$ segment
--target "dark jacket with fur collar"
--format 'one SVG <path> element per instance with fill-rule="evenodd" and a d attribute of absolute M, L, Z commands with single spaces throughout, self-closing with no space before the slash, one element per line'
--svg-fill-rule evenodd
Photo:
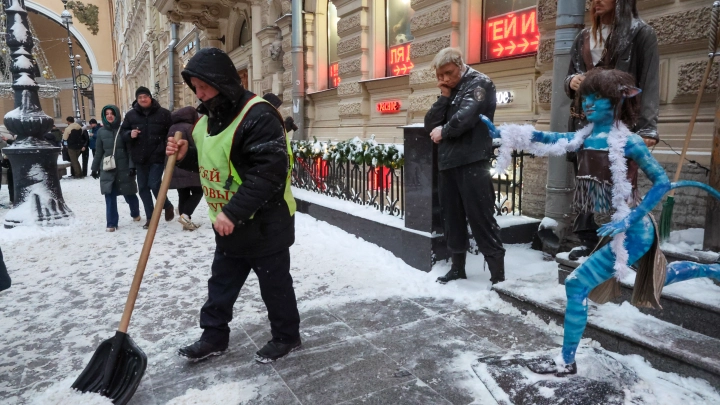
<path fill-rule="evenodd" d="M 490 160 L 493 152 L 492 139 L 486 126 L 481 121 L 479 117 L 481 113 L 493 121 L 496 105 L 496 89 L 489 77 L 467 66 L 466 71 L 458 84 L 452 91 L 450 97 L 440 96 L 427 113 L 425 117 L 424 125 L 428 133 L 438 126 L 442 126 L 442 139 L 438 146 L 438 170 L 444 170 L 483 160 Z"/>

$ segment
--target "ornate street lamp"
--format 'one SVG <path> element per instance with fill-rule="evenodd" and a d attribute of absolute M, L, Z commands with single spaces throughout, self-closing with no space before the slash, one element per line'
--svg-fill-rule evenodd
<path fill-rule="evenodd" d="M 82 114 L 82 118 L 83 124 L 86 123 L 86 117 L 85 112 L 84 99 L 82 90 L 78 90 L 78 95 L 81 102 Z M 79 77 L 83 76 L 83 69 L 81 65 L 80 64 L 80 55 L 76 55 L 77 63 L 76 69 L 77 71 L 77 77 L 75 81 L 76 85 Z"/>
<path fill-rule="evenodd" d="M 72 17 L 70 12 L 67 8 L 67 4 L 68 0 L 61 0 L 65 8 L 61 15 L 62 22 L 66 26 L 68 38 L 67 38 L 69 50 L 69 57 L 71 69 L 71 74 L 73 86 L 73 100 L 75 112 L 75 119 L 80 122 L 80 114 L 78 98 L 78 90 L 76 81 L 75 68 L 75 57 L 73 53 L 70 27 L 72 24 Z"/>
<path fill-rule="evenodd" d="M 57 159 L 60 148 L 56 147 L 44 140 L 43 135 L 49 132 L 54 121 L 41 110 L 38 92 L 39 87 L 35 80 L 36 61 L 31 52 L 33 48 L 33 38 L 30 34 L 27 12 L 24 6 L 24 0 L 2 0 L 5 6 L 5 12 L 8 23 L 5 35 L 12 59 L 12 77 L 15 109 L 7 113 L 4 118 L 4 124 L 10 133 L 16 135 L 16 139 L 12 146 L 6 147 L 2 151 L 8 158 L 13 169 L 14 191 L 15 200 L 13 208 L 5 215 L 4 224 L 6 228 L 29 224 L 57 225 L 66 223 L 72 212 L 66 205 L 63 198 L 57 171 Z"/>

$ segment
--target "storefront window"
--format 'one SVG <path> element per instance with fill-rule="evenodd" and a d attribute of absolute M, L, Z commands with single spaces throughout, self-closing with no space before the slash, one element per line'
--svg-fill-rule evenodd
<path fill-rule="evenodd" d="M 340 39 L 337 33 L 337 26 L 339 19 L 337 15 L 337 9 L 333 3 L 329 2 L 328 5 L 328 58 L 329 65 L 328 66 L 328 88 L 334 88 L 338 87 L 340 80 L 338 68 L 339 56 L 338 58 L 337 48 L 339 40 Z"/>
<path fill-rule="evenodd" d="M 539 35 L 537 24 L 536 0 L 489 0 L 484 2 L 484 8 L 485 28 L 483 46 L 483 61 L 495 60 L 515 57 L 535 53 L 538 47 Z"/>
<path fill-rule="evenodd" d="M 387 35 L 386 33 L 388 54 L 387 61 L 387 76 L 397 76 L 409 74 L 414 66 L 410 58 L 410 52 L 411 44 L 414 38 L 411 32 L 411 21 L 414 11 L 411 7 L 410 0 L 386 0 Z"/>

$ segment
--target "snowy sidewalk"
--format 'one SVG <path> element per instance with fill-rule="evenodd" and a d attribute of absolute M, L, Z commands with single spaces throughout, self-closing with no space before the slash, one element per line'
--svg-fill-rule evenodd
<path fill-rule="evenodd" d="M 522 314 L 491 291 L 481 257 L 469 257 L 468 281 L 439 285 L 433 280 L 448 270 L 448 263 L 439 263 L 430 274 L 411 268 L 386 251 L 303 214 L 296 215 L 296 244 L 291 248 L 293 277 L 300 308 L 303 349 L 271 365 L 254 364 L 254 352 L 270 338 L 269 326 L 254 273 L 249 278 L 236 305 L 228 353 L 200 363 L 190 363 L 176 356 L 176 349 L 199 338 L 198 313 L 204 301 L 214 245 L 203 202 L 194 215 L 203 226 L 195 232 L 182 232 L 178 222 L 161 222 L 128 333 L 148 356 L 148 370 L 131 404 L 358 404 L 492 404 L 497 403 L 473 369 L 479 357 L 544 351 L 555 356 L 562 341 L 562 328 Z M 0 230 L 1 245 L 14 286 L 0 295 L 0 404 L 108 404 L 97 396 L 71 397 L 67 390 L 101 342 L 115 333 L 145 234 L 140 223 L 132 223 L 127 206 L 120 198 L 120 227 L 116 233 L 104 233 L 104 201 L 96 181 L 90 179 L 61 181 L 66 201 L 76 216 L 72 225 L 64 228 Z M 720 403 L 720 396 L 707 382 L 652 370 L 640 357 L 605 353 L 639 376 L 628 393 L 636 404 L 695 404 Z M 524 246 L 507 246 L 507 277 L 514 278 L 555 270 L 555 262 L 542 262 L 542 255 Z M 579 353 L 595 350 L 593 341 L 586 340 Z M 2 188 L 0 203 L 7 203 L 7 188 Z M 171 190 L 170 198 L 175 204 L 178 195 Z M 560 403 L 549 395 L 547 403 Z"/>

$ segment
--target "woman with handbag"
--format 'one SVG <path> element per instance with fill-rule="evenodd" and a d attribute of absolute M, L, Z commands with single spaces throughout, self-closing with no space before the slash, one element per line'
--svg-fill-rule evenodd
<path fill-rule="evenodd" d="M 98 131 L 96 143 L 96 151 L 92 165 L 92 177 L 100 179 L 101 194 L 105 195 L 106 209 L 107 232 L 114 232 L 118 226 L 119 217 L 117 203 L 117 196 L 122 195 L 130 207 L 130 211 L 134 221 L 140 221 L 139 204 L 137 184 L 135 178 L 135 168 L 122 137 L 118 135 L 120 127 L 119 110 L 115 105 L 108 105 L 102 108 L 102 118 L 104 126 Z"/>

